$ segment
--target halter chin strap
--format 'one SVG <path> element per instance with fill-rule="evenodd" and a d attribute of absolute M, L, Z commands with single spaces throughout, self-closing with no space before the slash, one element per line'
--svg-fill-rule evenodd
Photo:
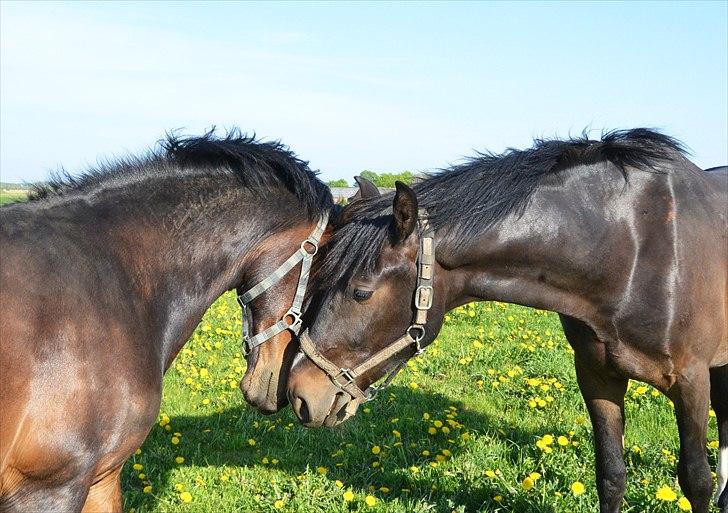
<path fill-rule="evenodd" d="M 373 368 L 385 362 L 406 348 L 415 346 L 415 355 L 422 353 L 421 341 L 424 337 L 428 313 L 432 306 L 433 298 L 433 278 L 435 258 L 434 253 L 434 231 L 429 224 L 426 210 L 420 209 L 418 213 L 419 237 L 417 286 L 414 295 L 415 314 L 411 323 L 404 335 L 360 364 L 351 369 L 338 366 L 323 356 L 318 350 L 306 330 L 299 337 L 301 351 L 330 378 L 335 385 L 352 396 L 358 402 L 365 402 L 373 399 L 379 391 L 387 387 L 405 364 L 405 359 L 390 372 L 379 386 L 371 386 L 366 390 L 362 390 L 356 383 L 356 379 Z"/>
<path fill-rule="evenodd" d="M 327 211 L 319 220 L 315 228 L 308 237 L 301 243 L 300 248 L 267 277 L 244 293 L 237 297 L 242 309 L 243 326 L 242 331 L 242 350 L 245 357 L 254 348 L 287 329 L 297 335 L 301 326 L 302 307 L 309 277 L 312 261 L 318 250 L 320 239 L 328 224 L 329 214 Z M 250 302 L 277 283 L 293 269 L 300 262 L 302 262 L 296 292 L 290 308 L 279 321 L 254 336 L 250 337 L 247 315 L 248 306 Z"/>

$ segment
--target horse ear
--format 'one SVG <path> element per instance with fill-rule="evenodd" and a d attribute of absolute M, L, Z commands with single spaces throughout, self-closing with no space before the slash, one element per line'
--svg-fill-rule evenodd
<path fill-rule="evenodd" d="M 418 202 L 415 193 L 410 187 L 399 181 L 395 182 L 396 190 L 393 203 L 393 224 L 392 226 L 395 240 L 398 244 L 410 236 L 416 227 L 418 216 Z"/>
<path fill-rule="evenodd" d="M 372 182 L 367 179 L 360 176 L 355 176 L 354 179 L 359 187 L 355 195 L 349 198 L 348 201 L 350 203 L 357 200 L 362 199 L 366 199 L 377 198 L 381 196 L 381 194 L 376 186 Z"/>

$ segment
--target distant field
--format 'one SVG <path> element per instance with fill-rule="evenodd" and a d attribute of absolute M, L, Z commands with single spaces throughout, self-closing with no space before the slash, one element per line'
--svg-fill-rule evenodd
<path fill-rule="evenodd" d="M 10 189 L 0 188 L 0 205 L 21 201 L 25 201 L 27 198 L 28 191 L 21 189 Z"/>
<path fill-rule="evenodd" d="M 143 447 L 123 469 L 124 510 L 135 512 L 379 512 L 383 513 L 446 512 L 590 513 L 597 511 L 591 426 L 575 381 L 572 352 L 563 336 L 556 314 L 510 305 L 486 302 L 452 311 L 436 343 L 397 377 L 393 386 L 340 428 L 312 430 L 302 427 L 288 409 L 266 418 L 245 404 L 237 386 L 246 365 L 240 354 L 240 315 L 233 295 L 227 294 L 213 305 L 165 378 L 161 416 Z M 632 382 L 627 397 L 626 455 L 629 482 L 623 512 L 679 512 L 689 507 L 677 486 L 675 460 L 679 445 L 671 403 L 652 388 Z M 709 446 L 711 465 L 715 465 L 717 438 L 715 417 L 710 419 Z"/>

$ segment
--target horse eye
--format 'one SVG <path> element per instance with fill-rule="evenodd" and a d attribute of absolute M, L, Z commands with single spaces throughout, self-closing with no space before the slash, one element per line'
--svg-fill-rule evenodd
<path fill-rule="evenodd" d="M 359 289 L 355 289 L 353 293 L 353 297 L 356 301 L 360 302 L 364 301 L 368 299 L 372 296 L 373 292 L 374 291 L 368 291 Z"/>

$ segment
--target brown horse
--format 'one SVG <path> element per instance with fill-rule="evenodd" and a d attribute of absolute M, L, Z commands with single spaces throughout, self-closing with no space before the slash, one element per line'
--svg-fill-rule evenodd
<path fill-rule="evenodd" d="M 623 454 L 624 396 L 629 378 L 650 383 L 673 400 L 680 436 L 679 482 L 695 513 L 708 512 L 712 482 L 705 446 L 710 393 L 719 424 L 720 444 L 719 490 L 721 506 L 725 512 L 728 493 L 724 488 L 728 462 L 728 178 L 725 169 L 707 173 L 686 159 L 679 142 L 648 129 L 608 133 L 599 142 L 586 139 L 538 141 L 532 149 L 484 155 L 430 177 L 411 188 L 399 183 L 395 196 L 354 203 L 343 212 L 343 223 L 328 240 L 317 276 L 317 292 L 306 315 L 300 343 L 307 356 L 296 357 L 288 378 L 288 395 L 297 415 L 306 426 L 335 425 L 351 414 L 372 392 L 366 388 L 435 339 L 447 310 L 472 301 L 493 299 L 559 312 L 566 336 L 575 351 L 576 376 L 594 427 L 597 483 L 602 513 L 619 511 L 627 482 Z"/>
<path fill-rule="evenodd" d="M 163 375 L 211 303 L 227 289 L 246 289 L 270 275 L 287 257 L 302 252 L 302 242 L 310 238 L 333 207 L 330 191 L 305 164 L 278 143 L 260 143 L 231 131 L 226 137 L 168 138 L 160 151 L 101 167 L 79 178 L 67 177 L 37 189 L 29 202 L 0 208 L 0 512 L 95 511 L 122 511 L 119 474 L 125 461 L 144 440 L 158 416 Z M 253 302 L 248 318 L 250 331 L 261 332 L 281 319 L 294 300 L 299 274 L 292 270 Z M 254 361 L 246 376 L 246 395 L 265 407 L 285 394 L 284 386 L 277 386 L 278 371 L 257 370 Z M 267 342 L 268 346 L 288 345 L 291 335 L 284 329 Z M 254 359 L 267 348 L 260 346 L 250 355 Z"/>

